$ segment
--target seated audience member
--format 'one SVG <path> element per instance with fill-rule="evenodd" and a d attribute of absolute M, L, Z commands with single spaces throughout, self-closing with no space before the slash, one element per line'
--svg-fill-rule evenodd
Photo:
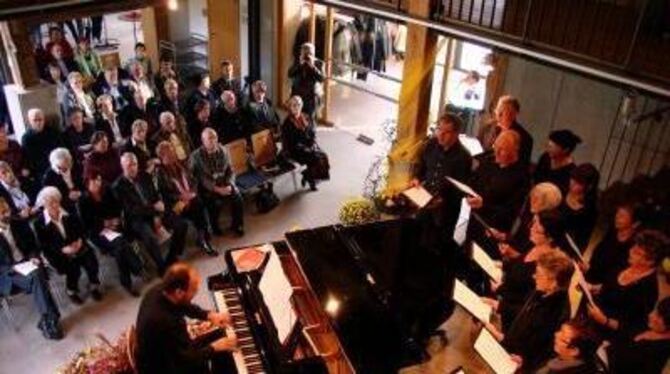
<path fill-rule="evenodd" d="M 567 232 L 571 237 L 582 252 L 586 249 L 597 220 L 597 208 L 599 173 L 592 164 L 587 163 L 580 165 L 573 169 L 571 173 L 568 191 L 563 201 L 561 209 L 567 220 L 568 224 Z"/>
<path fill-rule="evenodd" d="M 44 48 L 48 51 L 52 51 L 51 50 L 54 45 L 60 45 L 62 49 L 63 56 L 69 58 L 74 58 L 74 53 L 72 47 L 65 37 L 61 28 L 53 26 L 49 28 L 49 40 Z"/>
<path fill-rule="evenodd" d="M 146 73 L 141 63 L 137 61 L 134 61 L 129 64 L 128 69 L 131 79 L 136 83 L 136 89 L 142 92 L 143 97 L 147 100 L 154 98 L 154 91 L 153 84 L 150 78 Z"/>
<path fill-rule="evenodd" d="M 19 180 L 33 197 L 37 194 L 34 191 L 35 184 L 34 177 L 30 170 L 24 155 L 24 151 L 16 140 L 10 139 L 7 132 L 8 131 L 6 123 L 0 121 L 0 161 L 6 162 L 10 167 Z"/>
<path fill-rule="evenodd" d="M 228 60 L 224 60 L 221 64 L 221 77 L 212 83 L 212 90 L 215 96 L 216 97 L 220 97 L 224 91 L 232 91 L 235 95 L 238 103 L 241 104 L 244 102 L 244 95 L 242 91 L 242 85 L 239 79 L 234 78 L 234 66 L 232 62 Z"/>
<path fill-rule="evenodd" d="M 90 42 L 90 38 L 83 37 L 78 40 L 77 47 L 77 51 L 75 57 L 79 70 L 82 74 L 86 83 L 90 83 L 94 82 L 96 78 L 102 71 L 102 64 L 99 56 L 96 51 L 91 48 Z"/>
<path fill-rule="evenodd" d="M 159 70 L 154 77 L 154 82 L 155 86 L 159 92 L 158 92 L 162 99 L 166 97 L 165 87 L 165 83 L 169 80 L 173 80 L 179 86 L 181 83 L 174 67 L 172 56 L 168 54 L 162 54 L 160 57 L 159 66 Z"/>
<path fill-rule="evenodd" d="M 81 110 L 84 115 L 84 120 L 93 126 L 95 119 L 95 103 L 92 97 L 86 92 L 84 90 L 83 76 L 78 72 L 73 72 L 68 75 L 68 91 L 65 97 L 64 108 L 64 113 L 69 113 L 70 109 L 77 108 Z"/>
<path fill-rule="evenodd" d="M 280 134 L 279 130 L 280 124 L 280 120 L 278 115 L 274 108 L 272 101 L 266 96 L 267 86 L 263 81 L 257 80 L 251 86 L 252 95 L 246 106 L 246 111 L 249 118 L 249 123 L 251 131 L 255 133 L 266 129 L 270 129 L 275 139 L 278 139 Z"/>
<path fill-rule="evenodd" d="M 150 57 L 147 54 L 145 43 L 137 42 L 134 49 L 135 54 L 127 63 L 125 67 L 130 71 L 132 76 L 132 65 L 136 63 L 140 65 L 144 74 L 148 77 L 151 82 L 153 73 L 153 69 Z"/>
<path fill-rule="evenodd" d="M 554 184 L 560 188 L 563 194 L 568 192 L 571 171 L 576 167 L 572 155 L 577 145 L 581 143 L 581 138 L 569 130 L 555 130 L 550 133 L 548 142 L 546 146 L 546 150 L 540 157 L 534 173 L 534 183 L 549 182 Z"/>
<path fill-rule="evenodd" d="M 131 133 L 131 127 L 125 127 L 121 120 L 119 119 L 119 115 L 115 112 L 114 107 L 113 99 L 110 95 L 104 94 L 95 99 L 98 109 L 95 127 L 97 131 L 104 131 L 107 135 L 109 140 L 116 146 L 120 146 Z"/>
<path fill-rule="evenodd" d="M 132 100 L 132 86 L 130 81 L 123 77 L 127 74 L 118 67 L 110 66 L 104 69 L 102 73 L 98 76 L 92 89 L 95 95 L 100 96 L 106 94 L 112 96 L 115 112 L 120 113 Z"/>
<path fill-rule="evenodd" d="M 86 176 L 86 191 L 78 202 L 79 212 L 86 231 L 86 235 L 92 243 L 105 253 L 113 255 L 116 261 L 118 268 L 120 283 L 128 293 L 135 297 L 139 296 L 138 292 L 133 288 L 131 275 L 139 276 L 142 270 L 141 260 L 133 250 L 126 236 L 122 224 L 121 209 L 111 190 L 103 180 L 100 174 L 93 171 Z"/>
<path fill-rule="evenodd" d="M 591 284 L 600 285 L 607 280 L 614 278 L 623 270 L 628 266 L 629 249 L 634 245 L 634 238 L 641 224 L 641 208 L 630 204 L 620 204 L 617 208 L 614 218 L 614 225 L 606 233 L 604 237 L 601 241 L 594 249 L 588 265 L 588 269 L 585 273 L 586 280 Z"/>
<path fill-rule="evenodd" d="M 0 296 L 9 296 L 15 291 L 31 294 L 41 317 L 38 326 L 46 339 L 62 340 L 63 334 L 59 323 L 60 313 L 49 288 L 45 270 L 41 263 L 37 246 L 30 228 L 27 224 L 21 224 L 12 219 L 12 214 L 10 208 L 4 198 L 0 198 Z M 14 269 L 15 265 L 26 261 L 31 261 L 39 267 L 25 276 Z"/>
<path fill-rule="evenodd" d="M 8 164 L 4 161 L 0 161 L 0 197 L 4 198 L 10 208 L 14 221 L 26 221 L 37 213 L 33 203 L 34 197 L 25 189 Z"/>
<path fill-rule="evenodd" d="M 616 374 L 641 373 L 662 373 L 670 355 L 670 296 L 659 301 L 655 309 L 648 315 L 646 327 L 632 331 L 624 338 L 615 340 L 611 346 L 607 349 L 610 372 Z"/>
<path fill-rule="evenodd" d="M 48 185 L 39 192 L 37 199 L 37 205 L 44 208 L 43 213 L 39 214 L 35 222 L 35 230 L 45 257 L 48 261 L 60 274 L 64 274 L 66 278 L 67 295 L 75 304 L 81 304 L 83 300 L 79 294 L 79 279 L 83 267 L 89 280 L 91 296 L 96 300 L 100 300 L 102 296 L 98 275 L 99 267 L 95 253 L 86 244 L 84 237 L 84 231 L 77 217 L 67 212 L 61 205 L 61 195 L 57 188 Z"/>
<path fill-rule="evenodd" d="M 519 160 L 525 166 L 530 165 L 533 145 L 533 139 L 529 132 L 517 121 L 517 117 L 520 110 L 520 104 L 517 99 L 509 95 L 504 95 L 498 99 L 495 111 L 495 122 L 481 128 L 477 137 L 485 151 L 493 151 L 495 142 L 500 133 L 506 130 L 514 130 L 519 136 Z"/>
<path fill-rule="evenodd" d="M 160 159 L 160 163 L 157 168 L 157 183 L 158 189 L 167 208 L 171 210 L 175 215 L 189 219 L 197 229 L 197 243 L 207 255 L 214 256 L 219 255 L 210 244 L 211 234 L 211 227 L 207 211 L 197 192 L 197 183 L 190 171 L 178 160 L 175 149 L 170 142 L 162 141 L 156 148 L 156 153 Z"/>
<path fill-rule="evenodd" d="M 188 125 L 188 133 L 194 144 L 194 147 L 198 147 L 201 145 L 200 140 L 201 134 L 204 129 L 213 127 L 211 120 L 211 107 L 210 103 L 206 100 L 199 100 L 194 107 L 194 116 L 189 120 Z"/>
<path fill-rule="evenodd" d="M 251 131 L 248 121 L 243 112 L 238 106 L 235 94 L 231 91 L 224 91 L 221 96 L 221 101 L 212 115 L 212 120 L 223 145 L 235 140 L 244 138 L 249 139 Z"/>
<path fill-rule="evenodd" d="M 154 113 L 155 120 L 159 119 L 160 114 L 166 111 L 171 112 L 179 121 L 184 122 L 183 113 L 182 102 L 179 97 L 179 84 L 174 79 L 167 79 L 162 87 L 163 93 L 156 107 L 156 113 Z"/>
<path fill-rule="evenodd" d="M 152 138 L 152 144 L 157 145 L 161 142 L 166 141 L 172 144 L 175 150 L 177 158 L 181 162 L 186 162 L 191 152 L 191 140 L 186 130 L 181 123 L 178 123 L 174 115 L 170 111 L 161 112 L 159 119 L 161 127 L 154 135 Z"/>
<path fill-rule="evenodd" d="M 553 335 L 569 317 L 569 302 L 567 290 L 575 268 L 570 258 L 562 252 L 553 250 L 538 256 L 533 276 L 534 284 L 534 291 L 529 295 L 510 326 L 501 333 L 493 326 L 488 323 L 488 328 L 508 352 L 521 358 L 521 372 L 533 372 L 544 362 L 551 357 L 553 345 Z"/>
<path fill-rule="evenodd" d="M 60 134 L 56 128 L 50 125 L 46 125 L 44 114 L 41 109 L 35 108 L 31 108 L 27 113 L 29 128 L 23 135 L 21 143 L 24 151 L 24 156 L 31 174 L 37 178 L 41 178 L 49 167 L 49 162 L 48 157 L 52 150 L 65 145 Z"/>
<path fill-rule="evenodd" d="M 60 44 L 53 44 L 48 51 L 50 54 L 51 62 L 57 66 L 61 72 L 62 76 L 67 77 L 70 73 L 79 71 L 76 63 L 71 56 L 66 56 L 64 52 L 63 46 Z"/>
<path fill-rule="evenodd" d="M 139 170 L 137 157 L 134 153 L 126 152 L 121 155 L 121 165 L 124 173 L 118 178 L 113 187 L 116 198 L 120 201 L 124 214 L 126 225 L 141 241 L 149 253 L 158 269 L 159 274 L 163 274 L 169 265 L 177 260 L 178 256 L 182 254 L 184 250 L 187 230 L 187 223 L 167 209 L 154 185 L 150 175 Z M 170 246 L 167 257 L 164 259 L 161 253 L 161 241 L 166 235 L 166 227 L 172 230 Z"/>
<path fill-rule="evenodd" d="M 647 316 L 652 310 L 658 298 L 658 290 L 657 267 L 667 250 L 669 245 L 668 238 L 659 231 L 649 230 L 643 230 L 635 236 L 635 244 L 629 249 L 628 266 L 615 277 L 605 281 L 597 291 L 596 301 L 597 306 L 588 305 L 588 314 L 595 324 L 600 327 L 606 337 L 615 336 L 614 332 L 639 330 L 644 328 Z"/>
<path fill-rule="evenodd" d="M 538 258 L 547 252 L 560 251 L 564 243 L 563 238 L 565 227 L 565 223 L 559 212 L 555 210 L 547 210 L 535 215 L 529 234 L 529 239 L 533 246 L 528 252 L 522 255 L 508 244 L 500 244 L 499 248 L 504 259 L 503 264 L 503 276 L 502 283 L 495 290 L 499 298 L 499 302 L 487 300 L 500 314 L 503 328 L 508 328 L 523 306 L 523 304 L 533 287 L 532 276 Z"/>
<path fill-rule="evenodd" d="M 152 155 L 149 145 L 146 138 L 147 138 L 148 124 L 143 120 L 139 119 L 132 123 L 132 132 L 131 136 L 120 148 L 119 153 L 122 154 L 130 152 L 136 155 L 141 170 L 146 172 L 152 174 L 157 161 Z"/>
<path fill-rule="evenodd" d="M 463 122 L 453 114 L 444 114 L 438 120 L 438 124 L 434 136 L 428 140 L 420 156 L 419 166 L 412 185 L 421 185 L 436 198 L 440 200 L 440 213 L 437 218 L 438 226 L 445 231 L 445 235 L 452 237 L 460 210 L 461 200 L 446 178 L 450 177 L 464 182 L 469 180 L 472 164 L 472 157 L 465 147 L 459 142 L 459 135 Z"/>
<path fill-rule="evenodd" d="M 537 370 L 536 374 L 590 374 L 598 372 L 595 360 L 595 355 L 599 344 L 599 340 L 595 333 L 585 324 L 576 320 L 571 320 L 562 324 L 560 328 L 554 335 L 554 342 L 553 347 L 554 353 L 554 357 L 547 361 L 541 368 Z"/>
<path fill-rule="evenodd" d="M 74 167 L 72 156 L 66 148 L 57 148 L 50 153 L 49 158 L 51 166 L 45 173 L 42 182 L 42 186 L 52 186 L 58 189 L 62 197 L 61 204 L 68 212 L 76 217 L 76 203 L 81 196 L 83 190 L 83 186 L 80 173 L 78 169 Z"/>
<path fill-rule="evenodd" d="M 200 186 L 202 193 L 202 199 L 206 201 L 214 233 L 220 236 L 221 230 L 218 224 L 218 220 L 222 204 L 229 200 L 231 206 L 231 226 L 234 232 L 241 237 L 244 233 L 243 210 L 243 201 L 240 193 L 235 184 L 235 176 L 232 170 L 229 156 L 226 150 L 218 141 L 218 136 L 212 128 L 205 128 L 201 134 L 202 145 L 191 154 L 189 162 L 194 175 Z"/>
<path fill-rule="evenodd" d="M 185 111 L 184 113 L 186 118 L 192 118 L 195 114 L 195 105 L 201 100 L 205 100 L 209 103 L 211 108 L 215 107 L 217 98 L 210 88 L 210 77 L 208 73 L 200 73 L 195 78 L 195 88 L 186 101 Z"/>
<path fill-rule="evenodd" d="M 515 218 L 519 213 L 526 198 L 529 186 L 529 179 L 526 165 L 519 161 L 519 147 L 520 137 L 516 131 L 502 131 L 496 140 L 494 147 L 494 159 L 482 161 L 472 175 L 470 186 L 480 195 L 476 197 L 466 197 L 467 201 L 474 213 L 478 214 L 486 223 L 496 230 L 502 232 L 510 232 Z M 487 238 L 484 227 L 476 220 L 471 219 L 468 229 L 468 237 L 478 242 L 489 254 L 495 258 L 499 257 L 494 244 Z"/>
<path fill-rule="evenodd" d="M 92 125 L 84 121 L 84 115 L 82 110 L 74 106 L 68 113 L 68 127 L 67 127 L 64 135 L 65 139 L 64 140 L 67 147 L 69 149 L 76 155 L 78 160 L 82 160 L 87 153 L 90 152 L 91 148 L 90 140 L 94 130 Z"/>
<path fill-rule="evenodd" d="M 138 120 L 142 120 L 146 122 L 148 126 L 147 130 L 149 136 L 153 135 L 158 128 L 158 125 L 154 122 L 154 118 L 152 114 L 156 109 L 153 107 L 156 105 L 153 101 L 146 98 L 141 90 L 136 90 L 132 92 L 133 100 L 120 114 L 120 118 L 122 122 L 122 126 L 126 128 L 131 128 L 133 123 Z"/>
<path fill-rule="evenodd" d="M 111 185 L 121 174 L 121 170 L 118 153 L 115 148 L 110 147 L 107 135 L 101 131 L 96 131 L 91 138 L 92 151 L 87 156 L 84 163 L 84 175 L 91 175 L 94 171 L 99 174 L 106 185 Z"/>
<path fill-rule="evenodd" d="M 283 122 L 281 129 L 283 150 L 290 158 L 303 165 L 307 165 L 307 169 L 302 172 L 302 185 L 309 184 L 311 191 L 317 191 L 316 184 L 317 180 L 314 176 L 319 165 L 319 158 L 325 155 L 316 142 L 315 126 L 313 122 L 312 118 L 302 112 L 302 99 L 298 96 L 294 96 L 289 99 L 288 105 L 290 113 Z"/>
<path fill-rule="evenodd" d="M 137 348 L 135 357 L 138 374 L 171 373 L 210 373 L 209 360 L 222 353 L 236 349 L 236 338 L 224 337 L 204 346 L 194 344 L 188 334 L 185 317 L 202 320 L 208 320 L 217 326 L 224 327 L 232 322 L 228 314 L 204 310 L 192 303 L 202 280 L 196 269 L 185 263 L 179 263 L 170 267 L 159 284 L 151 288 L 145 295 L 140 305 L 136 323 Z M 235 372 L 234 368 L 214 368 L 214 372 L 227 373 Z"/>

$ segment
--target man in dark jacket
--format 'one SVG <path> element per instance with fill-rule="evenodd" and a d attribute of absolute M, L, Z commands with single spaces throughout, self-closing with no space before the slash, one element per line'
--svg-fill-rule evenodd
<path fill-rule="evenodd" d="M 142 300 L 139 311 L 136 324 L 137 345 L 136 358 L 137 370 L 139 374 L 155 374 L 208 373 L 208 361 L 220 353 L 235 349 L 237 339 L 229 337 L 223 337 L 203 347 L 198 347 L 190 338 L 186 327 L 185 317 L 201 320 L 208 320 L 216 325 L 225 326 L 231 322 L 228 314 L 204 310 L 192 302 L 201 282 L 201 278 L 197 271 L 186 263 L 178 263 L 171 266 L 166 272 L 161 283 L 149 290 Z M 231 373 L 234 371 L 216 371 L 224 373 Z"/>
<path fill-rule="evenodd" d="M 520 104 L 517 99 L 509 95 L 506 95 L 499 98 L 495 110 L 495 117 L 496 121 L 482 128 L 479 133 L 478 137 L 486 154 L 490 154 L 493 150 L 493 146 L 496 139 L 501 132 L 505 130 L 514 130 L 520 137 L 520 148 L 519 159 L 526 167 L 530 164 L 532 153 L 533 143 L 533 139 L 529 132 L 517 121 L 517 117 L 520 110 Z"/>
<path fill-rule="evenodd" d="M 43 175 L 50 165 L 48 158 L 51 151 L 59 147 L 64 147 L 65 144 L 58 130 L 53 126 L 45 124 L 45 117 L 43 111 L 38 108 L 32 108 L 27 112 L 28 122 L 30 128 L 23 134 L 21 143 L 24 150 L 25 159 L 31 174 L 37 178 Z"/>
<path fill-rule="evenodd" d="M 302 45 L 298 64 L 294 64 L 288 71 L 288 75 L 292 82 L 291 96 L 296 95 L 300 96 L 303 101 L 303 112 L 314 119 L 320 103 L 320 98 L 317 85 L 324 81 L 323 64 L 321 61 L 317 61 L 314 56 L 314 45 L 310 43 L 306 43 Z"/>
<path fill-rule="evenodd" d="M 228 90 L 233 92 L 235 94 L 238 103 L 243 103 L 244 97 L 242 90 L 242 85 L 239 79 L 234 78 L 234 67 L 231 61 L 225 59 L 221 64 L 221 77 L 215 81 L 212 85 L 212 90 L 216 97 L 220 97 L 223 92 Z"/>

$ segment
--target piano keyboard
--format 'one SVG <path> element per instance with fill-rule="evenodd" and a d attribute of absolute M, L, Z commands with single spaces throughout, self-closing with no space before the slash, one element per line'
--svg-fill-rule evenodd
<path fill-rule="evenodd" d="M 218 311 L 229 313 L 231 320 L 231 324 L 225 328 L 226 335 L 237 338 L 238 349 L 232 353 L 238 374 L 263 374 L 266 372 L 263 366 L 262 360 L 253 340 L 253 336 L 249 328 L 244 311 L 243 307 L 240 301 L 236 288 L 231 287 L 218 290 L 213 292 L 215 303 Z"/>

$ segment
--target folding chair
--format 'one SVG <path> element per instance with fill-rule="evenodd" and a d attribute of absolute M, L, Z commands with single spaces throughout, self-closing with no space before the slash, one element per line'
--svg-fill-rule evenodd
<path fill-rule="evenodd" d="M 250 167 L 249 160 L 249 155 L 247 152 L 247 141 L 244 139 L 239 139 L 228 143 L 224 146 L 226 149 L 230 158 L 231 168 L 236 177 L 236 184 L 241 192 L 246 192 L 254 188 L 262 185 L 268 181 L 265 176 L 254 168 Z"/>

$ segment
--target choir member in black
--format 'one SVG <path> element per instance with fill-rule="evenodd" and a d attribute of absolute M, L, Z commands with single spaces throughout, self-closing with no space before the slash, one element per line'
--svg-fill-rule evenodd
<path fill-rule="evenodd" d="M 466 200 L 473 210 L 477 214 L 491 227 L 501 232 L 509 232 L 516 216 L 520 213 L 529 188 L 529 180 L 526 165 L 519 161 L 519 147 L 520 137 L 516 131 L 507 130 L 500 133 L 494 144 L 494 159 L 482 161 L 473 173 L 470 186 L 480 195 L 476 197 L 468 197 Z M 468 237 L 478 242 L 493 258 L 499 258 L 495 244 L 489 239 L 482 224 L 471 217 L 468 229 Z"/>
<path fill-rule="evenodd" d="M 65 145 L 59 132 L 54 126 L 45 124 L 45 117 L 43 111 L 37 108 L 31 108 L 27 113 L 29 128 L 23 135 L 21 143 L 24 151 L 24 156 L 31 174 L 37 178 L 41 178 L 49 167 L 49 161 L 48 157 L 52 150 Z"/>
<path fill-rule="evenodd" d="M 571 320 L 562 324 L 560 328 L 554 335 L 554 357 L 547 361 L 541 368 L 537 370 L 536 374 L 590 374 L 598 372 L 595 360 L 595 354 L 599 344 L 599 339 L 594 331 L 585 324 L 577 320 Z"/>
<path fill-rule="evenodd" d="M 42 186 L 53 186 L 57 188 L 63 198 L 61 201 L 62 206 L 71 214 L 77 216 L 76 207 L 76 203 L 81 196 L 83 189 L 83 184 L 81 178 L 80 170 L 74 166 L 72 157 L 69 151 L 65 148 L 57 148 L 50 153 L 49 158 L 52 167 L 46 171 L 43 177 Z"/>
<path fill-rule="evenodd" d="M 162 141 L 156 148 L 156 153 L 161 161 L 156 170 L 157 178 L 157 187 L 167 208 L 171 210 L 175 215 L 186 218 L 193 223 L 197 231 L 197 243 L 205 253 L 211 256 L 219 255 L 210 243 L 212 229 L 207 211 L 202 201 L 197 195 L 197 182 L 191 173 L 177 157 L 174 146 L 170 142 Z"/>
<path fill-rule="evenodd" d="M 559 212 L 555 210 L 542 212 L 535 216 L 529 235 L 533 246 L 531 250 L 522 255 L 514 248 L 507 244 L 500 244 L 499 248 L 504 260 L 502 265 L 503 273 L 502 284 L 493 286 L 499 300 L 484 299 L 500 313 L 503 329 L 509 328 L 512 322 L 518 314 L 533 286 L 532 277 L 536 262 L 543 254 L 554 251 L 561 251 L 564 245 L 563 237 L 565 228 L 565 223 Z"/>
<path fill-rule="evenodd" d="M 246 106 L 246 111 L 249 118 L 251 131 L 255 133 L 266 129 L 270 129 L 275 139 L 278 139 L 280 132 L 279 133 L 280 120 L 278 115 L 274 108 L 271 100 L 266 96 L 267 88 L 265 82 L 258 80 L 251 85 L 251 91 L 252 95 Z"/>
<path fill-rule="evenodd" d="M 0 297 L 8 296 L 17 292 L 31 294 L 41 317 L 38 326 L 45 338 L 59 340 L 64 336 L 59 322 L 60 314 L 49 289 L 46 273 L 39 256 L 39 252 L 30 228 L 25 221 L 17 221 L 12 218 L 13 214 L 6 200 L 0 196 Z M 25 275 L 15 270 L 13 266 L 26 261 L 32 261 L 38 268 Z"/>
<path fill-rule="evenodd" d="M 121 169 L 119 161 L 119 155 L 115 148 L 110 147 L 108 138 L 106 133 L 101 131 L 96 131 L 91 138 L 92 152 L 88 154 L 84 162 L 84 175 L 89 175 L 94 172 L 100 174 L 104 183 L 110 186 L 121 174 Z"/>
<path fill-rule="evenodd" d="M 121 209 L 110 188 L 105 184 L 100 173 L 93 171 L 86 176 L 86 191 L 78 203 L 78 208 L 88 239 L 104 253 L 110 254 L 115 258 L 118 268 L 120 283 L 128 293 L 134 297 L 139 297 L 138 292 L 133 288 L 131 275 L 139 276 L 142 270 L 141 261 L 133 250 L 126 236 L 122 226 Z"/>
<path fill-rule="evenodd" d="M 288 157 L 303 165 L 307 165 L 307 169 L 302 172 L 302 185 L 309 184 L 310 190 L 315 191 L 317 190 L 316 184 L 317 180 L 313 177 L 313 169 L 317 167 L 318 157 L 317 152 L 322 152 L 319 147 L 316 141 L 315 127 L 312 118 L 302 111 L 303 104 L 300 96 L 292 96 L 288 101 L 289 113 L 281 126 L 282 141 L 282 145 Z"/>
<path fill-rule="evenodd" d="M 593 322 L 600 328 L 607 337 L 616 336 L 618 332 L 645 328 L 647 314 L 651 312 L 658 298 L 658 291 L 657 267 L 663 257 L 668 250 L 669 242 L 667 237 L 659 231 L 649 230 L 644 230 L 635 235 L 635 244 L 629 249 L 628 267 L 621 271 L 615 278 L 607 280 L 598 288 L 592 287 L 597 294 L 596 306 L 588 305 L 588 314 Z"/>
<path fill-rule="evenodd" d="M 159 95 L 162 99 L 166 97 L 166 89 L 165 84 L 168 80 L 172 80 L 179 85 L 181 82 L 174 67 L 174 63 L 171 55 L 167 54 L 161 54 L 159 64 L 159 69 L 154 78 L 154 83 Z"/>
<path fill-rule="evenodd" d="M 248 122 L 248 118 L 238 105 L 235 94 L 231 91 L 224 91 L 221 96 L 221 100 L 212 115 L 212 121 L 215 125 L 219 138 L 223 145 L 238 139 L 249 139 L 251 132 L 250 126 Z"/>
<path fill-rule="evenodd" d="M 159 115 L 160 129 L 154 135 L 151 140 L 154 147 L 161 142 L 166 141 L 172 144 L 175 149 L 177 157 L 180 162 L 186 162 L 191 152 L 192 146 L 191 139 L 182 123 L 178 122 L 173 113 L 166 111 Z"/>
<path fill-rule="evenodd" d="M 211 116 L 212 107 L 208 100 L 200 100 L 195 104 L 194 109 L 195 113 L 188 122 L 188 133 L 193 142 L 194 147 L 201 146 L 200 139 L 202 132 L 205 128 L 213 128 Z"/>
<path fill-rule="evenodd" d="M 95 125 L 96 131 L 102 131 L 106 133 L 110 141 L 115 147 L 119 147 L 124 143 L 125 139 L 129 137 L 131 133 L 131 126 L 125 126 L 125 122 L 121 121 L 120 117 L 114 110 L 113 98 L 109 95 L 105 94 L 100 96 L 95 100 L 98 107 L 98 111 L 96 114 L 96 123 Z"/>
<path fill-rule="evenodd" d="M 648 315 L 646 329 L 632 331 L 620 339 L 615 340 L 607 349 L 610 372 L 616 374 L 639 373 L 662 373 L 670 355 L 670 296 L 661 300 L 653 311 Z"/>
<path fill-rule="evenodd" d="M 91 150 L 90 140 L 94 130 L 92 125 L 84 121 L 83 111 L 78 108 L 72 108 L 68 113 L 68 123 L 69 125 L 65 133 L 65 141 L 71 152 L 77 156 L 77 159 L 83 159 L 86 154 Z"/>
<path fill-rule="evenodd" d="M 15 140 L 9 138 L 7 133 L 8 129 L 6 123 L 0 121 L 0 161 L 6 162 L 10 167 L 27 193 L 33 198 L 37 195 L 35 177 L 31 172 L 23 150 L 20 144 Z"/>
<path fill-rule="evenodd" d="M 238 103 L 242 104 L 244 101 L 244 95 L 242 91 L 242 85 L 239 79 L 234 78 L 234 66 L 230 60 L 224 60 L 221 64 L 221 77 L 212 83 L 212 91 L 216 97 L 220 97 L 224 91 L 232 91 L 235 95 Z"/>
<path fill-rule="evenodd" d="M 298 96 L 302 99 L 303 103 L 302 111 L 314 120 L 320 104 L 319 90 L 318 85 L 324 81 L 323 63 L 316 60 L 315 55 L 314 45 L 310 43 L 305 43 L 301 46 L 299 60 L 288 70 L 288 76 L 292 81 L 291 96 Z"/>
<path fill-rule="evenodd" d="M 203 347 L 194 344 L 188 335 L 185 317 L 202 320 L 208 320 L 217 325 L 223 327 L 231 323 L 229 314 L 207 311 L 192 303 L 193 298 L 197 294 L 201 281 L 199 273 L 189 265 L 182 262 L 171 266 L 164 275 L 162 281 L 147 292 L 140 305 L 136 323 L 137 348 L 135 357 L 138 374 L 176 374 L 187 373 L 198 374 L 209 373 L 208 361 L 223 352 L 235 350 L 237 342 L 235 338 L 223 337 Z M 229 368 L 233 371 L 216 371 L 220 373 L 232 373 L 235 368 Z"/>
<path fill-rule="evenodd" d="M 132 123 L 132 135 L 122 146 L 119 151 L 121 155 L 128 152 L 135 154 L 138 160 L 140 169 L 150 174 L 152 174 L 156 164 L 159 163 L 157 159 L 153 157 L 147 141 L 148 124 L 143 120 L 139 119 Z"/>
<path fill-rule="evenodd" d="M 93 250 L 88 247 L 84 239 L 84 230 L 77 216 L 68 213 L 61 205 L 61 193 L 54 186 L 46 186 L 38 193 L 37 205 L 44 208 L 43 213 L 38 215 L 35 225 L 35 230 L 45 258 L 60 274 L 64 274 L 66 278 L 66 293 L 75 304 L 81 304 L 83 300 L 79 294 L 79 279 L 83 267 L 89 280 L 91 296 L 96 300 L 100 300 L 102 296 L 98 274 L 99 268 L 98 261 Z"/>
<path fill-rule="evenodd" d="M 231 205 L 231 228 L 239 236 L 244 235 L 243 199 L 235 184 L 235 176 L 232 169 L 228 152 L 218 141 L 218 136 L 212 128 L 206 128 L 202 133 L 201 137 L 202 145 L 191 154 L 189 161 L 189 166 L 198 182 L 202 198 L 206 202 L 214 233 L 220 236 L 222 232 L 218 224 L 219 217 L 222 205 L 228 201 Z"/>
<path fill-rule="evenodd" d="M 566 217 L 569 224 L 567 230 L 568 233 L 583 253 L 588 244 L 597 219 L 597 200 L 599 177 L 599 172 L 591 163 L 578 165 L 571 173 L 568 191 L 564 198 L 561 210 Z"/>
<path fill-rule="evenodd" d="M 509 353 L 519 356 L 521 360 L 521 372 L 533 372 L 543 363 L 552 356 L 553 346 L 553 335 L 569 317 L 569 303 L 567 290 L 574 270 L 572 260 L 561 251 L 552 250 L 539 256 L 533 273 L 534 290 L 526 299 L 521 309 L 509 327 L 501 332 L 493 325 L 487 323 L 487 327 Z"/>
<path fill-rule="evenodd" d="M 122 127 L 131 128 L 133 123 L 138 120 L 142 120 L 146 122 L 148 126 L 147 131 L 148 131 L 147 136 L 151 137 L 158 129 L 159 125 L 155 122 L 153 114 L 156 110 L 155 108 L 157 104 L 152 98 L 147 98 L 142 90 L 137 89 L 133 91 L 133 99 L 120 114 L 120 118 L 123 124 Z"/>
<path fill-rule="evenodd" d="M 563 194 L 568 193 L 570 175 L 572 170 L 576 167 L 572 155 L 577 145 L 581 143 L 581 138 L 569 130 L 555 130 L 550 133 L 548 142 L 544 153 L 540 157 L 534 173 L 534 183 L 549 182 L 554 184 L 560 188 Z"/>
<path fill-rule="evenodd" d="M 420 156 L 420 163 L 415 178 L 410 184 L 415 185 L 421 185 L 439 201 L 439 214 L 434 215 L 438 227 L 449 237 L 453 236 L 454 229 L 460 210 L 460 198 L 446 178 L 450 177 L 465 182 L 469 180 L 472 166 L 472 157 L 465 147 L 460 143 L 459 139 L 462 123 L 459 118 L 451 114 L 444 114 L 439 119 L 435 135 L 428 140 Z"/>
<path fill-rule="evenodd" d="M 195 78 L 195 88 L 187 100 L 184 112 L 185 117 L 188 119 L 192 118 L 195 114 L 195 106 L 199 101 L 204 100 L 208 102 L 211 108 L 215 108 L 218 97 L 210 90 L 210 77 L 208 73 L 200 73 Z"/>
<path fill-rule="evenodd" d="M 159 274 L 163 274 L 169 265 L 177 260 L 177 257 L 183 253 L 185 245 L 185 239 L 187 232 L 187 223 L 167 209 L 154 185 L 151 176 L 145 172 L 139 171 L 137 158 L 134 153 L 128 152 L 121 155 L 121 164 L 124 174 L 118 178 L 113 187 L 115 196 L 120 202 L 123 209 L 125 222 L 127 226 L 141 241 L 157 267 Z M 161 253 L 161 241 L 165 236 L 167 226 L 172 232 L 168 256 L 164 259 Z"/>
<path fill-rule="evenodd" d="M 132 84 L 127 78 L 127 72 L 120 68 L 111 66 L 106 68 L 97 78 L 95 83 L 92 88 L 93 91 L 96 96 L 107 94 L 113 98 L 115 111 L 118 113 L 122 112 L 127 105 L 132 101 Z"/>
<path fill-rule="evenodd" d="M 606 281 L 615 277 L 628 266 L 628 261 L 629 249 L 634 245 L 634 237 L 638 230 L 641 224 L 641 208 L 637 206 L 625 203 L 618 206 L 615 215 L 613 228 L 609 229 L 602 240 L 594 249 L 588 265 L 588 269 L 585 273 L 586 280 L 591 284 L 600 285 Z"/>
<path fill-rule="evenodd" d="M 483 127 L 479 132 L 478 137 L 485 151 L 488 152 L 493 150 L 495 141 L 499 134 L 505 130 L 514 130 L 520 137 L 519 161 L 527 167 L 530 163 L 533 145 L 533 139 L 529 132 L 517 121 L 517 117 L 520 110 L 520 104 L 517 99 L 509 95 L 506 95 L 499 98 L 495 110 L 495 122 Z"/>

